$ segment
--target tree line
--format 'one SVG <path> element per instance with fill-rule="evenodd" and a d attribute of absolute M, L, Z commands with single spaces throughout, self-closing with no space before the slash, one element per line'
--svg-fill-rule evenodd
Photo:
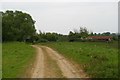
<path fill-rule="evenodd" d="M 22 12 L 23 11 L 12 11 L 8 10 L 4 12 L 1 12 L 2 16 L 2 38 L 3 42 L 8 41 L 16 41 L 33 42 L 51 42 L 66 41 L 71 41 L 69 42 L 77 41 L 84 41 L 86 37 L 91 36 L 113 36 L 113 39 L 116 40 L 118 39 L 117 34 L 115 33 L 106 32 L 102 33 L 97 33 L 89 32 L 86 27 L 81 27 L 78 29 L 74 29 L 74 31 L 70 31 L 68 35 L 59 34 L 57 33 L 52 33 L 48 32 L 46 33 L 41 31 L 40 30 L 38 34 L 36 31 L 35 26 L 35 20 L 33 20 L 30 14 Z"/>

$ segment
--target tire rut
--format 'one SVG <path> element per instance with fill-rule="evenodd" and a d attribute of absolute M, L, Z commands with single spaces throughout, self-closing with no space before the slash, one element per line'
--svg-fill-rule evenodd
<path fill-rule="evenodd" d="M 36 63 L 34 69 L 33 67 L 33 72 L 31 77 L 34 78 L 84 78 L 87 76 L 84 76 L 80 75 L 79 69 L 78 71 L 77 68 L 69 61 L 64 57 L 52 49 L 46 46 L 41 46 L 33 45 L 33 47 L 37 49 L 37 55 L 35 63 Z M 52 62 L 49 61 L 51 60 Z"/>
<path fill-rule="evenodd" d="M 42 49 L 34 45 L 32 46 L 37 49 L 37 54 L 36 58 L 35 67 L 33 67 L 33 72 L 31 78 L 43 78 L 44 76 L 44 55 Z"/>
<path fill-rule="evenodd" d="M 48 47 L 44 46 L 41 47 L 44 47 L 47 51 L 48 55 L 55 60 L 56 60 L 57 63 L 62 72 L 62 76 L 63 75 L 67 78 L 81 78 L 79 73 L 77 71 L 75 67 L 61 55 L 59 54 L 55 51 Z"/>

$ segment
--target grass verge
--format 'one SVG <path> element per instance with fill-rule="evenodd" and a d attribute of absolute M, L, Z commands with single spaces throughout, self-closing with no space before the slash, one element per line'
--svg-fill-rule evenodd
<path fill-rule="evenodd" d="M 0 78 L 2 78 L 2 43 L 0 43 Z"/>
<path fill-rule="evenodd" d="M 63 55 L 67 58 L 76 62 L 83 68 L 85 72 L 93 78 L 117 78 L 118 76 L 118 46 L 117 48 L 118 44 L 117 42 L 110 43 L 100 42 L 58 42 L 54 43 L 44 43 L 41 45 L 46 45 L 53 48 Z"/>
<path fill-rule="evenodd" d="M 20 42 L 6 42 L 8 43 L 3 43 L 2 48 L 3 52 L 2 50 L 2 59 L 3 57 L 2 65 L 3 63 L 2 67 L 3 65 L 2 72 L 3 72 L 2 75 L 3 78 L 18 78 L 22 77 L 25 73 L 25 71 L 27 68 L 28 67 L 31 65 L 27 63 L 31 63 L 28 61 L 31 61 L 31 58 L 32 60 L 35 54 L 35 49 L 33 48 L 28 44 L 27 44 Z"/>

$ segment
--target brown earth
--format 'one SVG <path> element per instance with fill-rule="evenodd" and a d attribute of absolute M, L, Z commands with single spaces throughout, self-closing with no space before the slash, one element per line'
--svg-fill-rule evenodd
<path fill-rule="evenodd" d="M 68 61 L 68 59 L 67 59 L 61 55 L 59 53 L 48 47 L 44 46 L 33 45 L 33 47 L 37 49 L 37 54 L 35 64 L 31 71 L 29 72 L 32 72 L 31 78 L 85 78 L 87 77 L 85 73 L 84 73 L 82 69 L 79 69 L 78 71 L 78 69 L 73 62 Z"/>

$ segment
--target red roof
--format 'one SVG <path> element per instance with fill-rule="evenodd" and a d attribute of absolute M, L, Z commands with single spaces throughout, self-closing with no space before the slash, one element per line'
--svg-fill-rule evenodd
<path fill-rule="evenodd" d="M 87 38 L 98 39 L 112 39 L 112 36 L 90 36 Z"/>

